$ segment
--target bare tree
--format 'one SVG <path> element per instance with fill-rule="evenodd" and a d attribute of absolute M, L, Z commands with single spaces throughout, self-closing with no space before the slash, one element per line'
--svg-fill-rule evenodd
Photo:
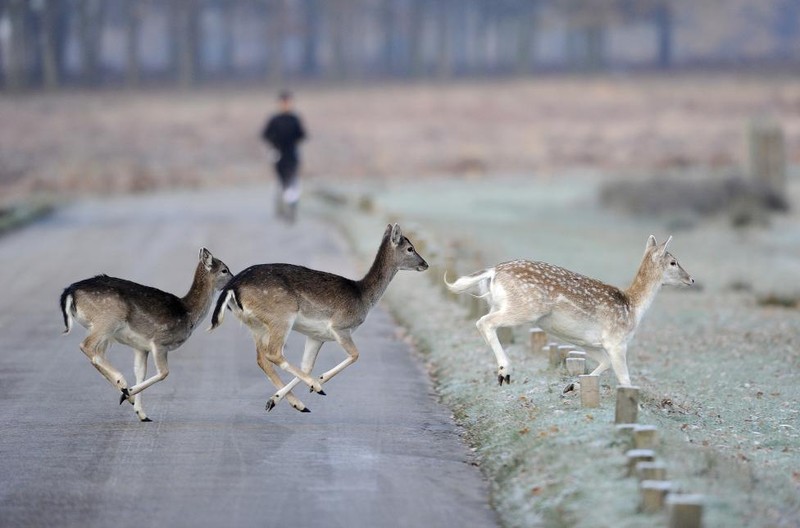
<path fill-rule="evenodd" d="M 19 91 L 27 88 L 27 48 L 26 44 L 27 34 L 26 27 L 27 3 L 23 0 L 6 0 L 0 25 L 0 40 L 2 40 L 3 54 L 3 62 L 5 66 L 5 77 L 6 87 L 11 91 Z"/>
<path fill-rule="evenodd" d="M 140 32 L 143 8 L 141 2 L 136 0 L 129 0 L 123 4 L 125 7 L 126 23 L 126 85 L 131 88 L 139 85 L 141 74 L 141 67 L 139 58 Z"/>
<path fill-rule="evenodd" d="M 284 60 L 284 46 L 286 35 L 286 25 L 288 21 L 287 12 L 287 8 L 285 0 L 267 0 L 267 17 L 266 32 L 268 55 L 267 73 L 268 79 L 271 83 L 276 84 L 281 83 L 283 79 L 285 67 Z"/>
<path fill-rule="evenodd" d="M 96 84 L 99 80 L 99 59 L 101 54 L 104 11 L 106 4 L 103 0 L 79 0 L 78 6 L 79 28 L 79 40 L 81 57 L 82 79 L 89 84 Z"/>
<path fill-rule="evenodd" d="M 198 75 L 198 69 L 199 17 L 203 5 L 197 0 L 173 0 L 172 13 L 174 32 L 174 41 L 172 46 L 174 63 L 177 68 L 177 80 L 182 87 L 190 87 L 196 83 Z"/>

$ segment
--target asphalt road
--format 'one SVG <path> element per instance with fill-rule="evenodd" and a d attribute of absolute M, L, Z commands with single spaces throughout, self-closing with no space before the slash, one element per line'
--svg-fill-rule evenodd
<path fill-rule="evenodd" d="M 393 320 L 378 306 L 354 337 L 361 352 L 360 360 L 325 386 L 327 397 L 296 391 L 313 412 L 302 415 L 284 401 L 268 415 L 263 406 L 274 390 L 256 364 L 254 346 L 247 330 L 229 316 L 216 332 L 206 333 L 207 320 L 185 345 L 170 354 L 170 377 L 143 392 L 144 408 L 154 423 L 139 423 L 130 405 L 117 405 L 118 393 L 98 374 L 77 346 L 86 332 L 78 325 L 65 337 L 57 300 L 63 287 L 74 281 L 105 272 L 183 295 L 189 286 L 199 247 L 206 246 L 235 272 L 255 262 L 292 262 L 356 277 L 364 268 L 347 255 L 345 245 L 329 225 L 305 217 L 292 229 L 276 223 L 270 215 L 271 196 L 266 188 L 231 191 L 211 191 L 89 201 L 73 205 L 25 229 L 0 239 L 0 526 L 116 527 L 133 526 L 473 527 L 496 526 L 496 518 L 488 503 L 488 489 L 445 409 L 437 403 L 425 375 L 407 346 L 396 338 Z M 108 358 L 132 380 L 133 353 L 121 345 L 113 346 Z M 326 369 L 343 359 L 345 353 L 332 343 L 324 345 L 316 370 Z M 286 354 L 299 365 L 303 339 L 293 335 Z M 385 226 L 375 225 L 376 250 Z"/>

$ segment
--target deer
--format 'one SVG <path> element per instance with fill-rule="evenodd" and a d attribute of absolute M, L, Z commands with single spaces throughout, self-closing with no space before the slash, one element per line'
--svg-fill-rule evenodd
<path fill-rule="evenodd" d="M 476 295 L 487 300 L 490 306 L 489 312 L 478 320 L 476 325 L 483 338 L 495 354 L 498 366 L 498 381 L 500 386 L 511 381 L 509 360 L 498 339 L 496 332 L 497 328 L 532 323 L 559 339 L 585 349 L 587 354 L 600 364 L 590 374 L 599 375 L 611 366 L 620 386 L 631 386 L 627 362 L 627 347 L 644 315 L 654 300 L 662 285 L 691 285 L 695 282 L 667 249 L 671 236 L 662 244 L 658 244 L 655 237 L 650 235 L 639 268 L 629 287 L 624 290 L 548 263 L 524 260 L 509 261 L 459 278 L 452 283 L 447 282 L 447 273 L 443 278 L 449 290 L 455 293 L 478 291 Z M 566 386 L 564 393 L 573 388 L 575 384 Z"/>
<path fill-rule="evenodd" d="M 266 403 L 266 412 L 270 411 L 285 397 L 292 407 L 301 412 L 311 412 L 291 391 L 299 382 L 306 384 L 312 392 L 325 396 L 322 385 L 358 360 L 359 352 L 351 336 L 365 321 L 369 313 L 380 299 L 398 271 L 403 270 L 425 271 L 428 267 L 427 262 L 418 254 L 410 240 L 404 236 L 398 224 L 389 224 L 386 229 L 371 267 L 361 280 L 353 280 L 334 274 L 297 265 L 280 263 L 254 265 L 237 274 L 220 293 L 212 315 L 210 331 L 218 327 L 223 321 L 226 307 L 249 328 L 255 343 L 258 365 L 278 391 Z M 347 358 L 314 379 L 311 374 L 322 345 L 333 340 L 345 351 Z M 300 368 L 288 362 L 284 355 L 285 342 L 292 330 L 306 336 Z M 284 384 L 274 367 L 278 367 L 295 377 L 288 383 Z"/>
<path fill-rule="evenodd" d="M 133 405 L 135 413 L 141 422 L 152 422 L 143 409 L 141 392 L 166 378 L 169 372 L 167 356 L 169 352 L 178 348 L 189 338 L 195 328 L 207 315 L 213 302 L 214 293 L 224 287 L 232 276 L 228 267 L 203 247 L 200 252 L 192 284 L 187 294 L 182 297 L 151 287 L 103 274 L 74 283 L 63 290 L 59 301 L 65 325 L 64 334 L 69 334 L 75 320 L 87 329 L 87 335 L 79 347 L 95 367 L 121 394 L 119 401 L 120 406 L 126 400 Z M 106 352 L 113 341 L 128 346 L 134 350 L 134 370 L 136 385 L 129 386 L 124 376 L 106 357 Z M 146 379 L 148 357 L 152 353 L 156 374 Z"/>

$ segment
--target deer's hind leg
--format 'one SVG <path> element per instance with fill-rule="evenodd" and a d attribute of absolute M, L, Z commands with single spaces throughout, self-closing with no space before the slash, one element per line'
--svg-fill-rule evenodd
<path fill-rule="evenodd" d="M 302 412 L 310 412 L 310 409 L 291 392 L 292 388 L 302 380 L 296 377 L 285 385 L 276 372 L 271 361 L 267 358 L 268 350 L 268 336 L 263 336 L 260 338 L 256 336 L 257 356 L 257 361 L 259 365 L 273 384 L 278 390 L 266 403 L 266 410 L 270 411 L 285 397 L 292 407 Z M 309 346 L 307 341 L 306 347 Z"/>
<path fill-rule="evenodd" d="M 506 326 L 502 312 L 498 311 L 492 311 L 479 319 L 476 323 L 477 328 L 487 343 L 495 354 L 498 366 L 498 381 L 501 386 L 504 382 L 510 384 L 511 379 L 510 374 L 510 366 L 508 358 L 497 336 L 496 330 L 500 327 Z"/>
<path fill-rule="evenodd" d="M 284 346 L 292 327 L 296 313 L 284 321 L 274 320 L 268 322 L 264 322 L 267 329 L 265 336 L 266 342 L 263 348 L 259 348 L 259 358 L 262 357 L 299 379 L 310 387 L 311 391 L 325 396 L 325 394 L 320 383 L 309 375 L 287 361 L 283 353 Z"/>
<path fill-rule="evenodd" d="M 123 374 L 117 369 L 106 359 L 105 355 L 110 343 L 109 333 L 98 331 L 92 328 L 89 334 L 80 344 L 80 348 L 84 354 L 88 357 L 92 364 L 113 386 L 119 390 L 127 390 L 128 384 Z"/>

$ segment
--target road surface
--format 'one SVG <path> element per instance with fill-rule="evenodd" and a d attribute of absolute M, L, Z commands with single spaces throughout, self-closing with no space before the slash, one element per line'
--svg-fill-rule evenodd
<path fill-rule="evenodd" d="M 496 517 L 488 504 L 488 489 L 445 409 L 436 402 L 422 369 L 396 334 L 392 319 L 378 306 L 354 337 L 362 352 L 359 361 L 325 386 L 327 397 L 297 390 L 297 394 L 313 411 L 302 415 L 284 401 L 268 415 L 263 406 L 274 390 L 256 364 L 250 333 L 230 316 L 216 332 L 206 333 L 207 320 L 182 348 L 170 354 L 170 377 L 143 392 L 144 408 L 154 423 L 139 423 L 130 405 L 117 405 L 118 393 L 95 370 L 77 346 L 86 332 L 78 325 L 65 337 L 57 300 L 63 288 L 71 282 L 103 272 L 183 295 L 189 286 L 200 246 L 206 246 L 235 272 L 258 262 L 291 262 L 356 277 L 366 268 L 347 255 L 345 244 L 329 225 L 305 217 L 292 229 L 276 223 L 267 209 L 272 202 L 268 187 L 107 199 L 74 204 L 27 228 L 0 239 L 0 526 L 116 527 L 141 526 L 464 527 L 496 526 Z M 115 344 L 108 356 L 132 381 L 132 352 Z M 316 371 L 326 369 L 343 359 L 344 352 L 331 342 L 323 347 Z M 293 334 L 286 354 L 298 365 L 303 339 Z M 376 250 L 385 226 L 375 225 Z"/>

